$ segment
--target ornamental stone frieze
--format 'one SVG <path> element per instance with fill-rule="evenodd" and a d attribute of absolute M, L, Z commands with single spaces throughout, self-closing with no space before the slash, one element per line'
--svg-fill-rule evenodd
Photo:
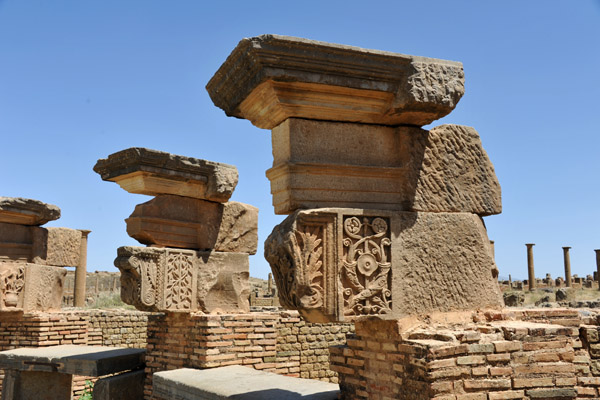
<path fill-rule="evenodd" d="M 271 265 L 279 291 L 280 303 L 287 308 L 297 310 L 310 322 L 349 321 L 361 316 L 378 316 L 384 318 L 397 318 L 405 315 L 501 306 L 501 298 L 497 283 L 497 271 L 485 229 L 481 220 L 477 215 L 466 213 L 434 213 L 331 208 L 297 211 L 276 227 L 265 243 L 265 257 Z"/>
<path fill-rule="evenodd" d="M 168 248 L 144 247 L 125 247 L 119 248 L 115 264 L 121 272 L 121 297 L 123 301 L 145 311 L 192 312 L 198 311 L 209 312 L 249 312 L 248 254 L 240 253 L 206 252 Z"/>
<path fill-rule="evenodd" d="M 61 307 L 64 281 L 67 272 L 65 268 L 25 263 L 12 263 L 6 262 L 0 264 L 0 311 L 48 311 L 59 310 Z"/>

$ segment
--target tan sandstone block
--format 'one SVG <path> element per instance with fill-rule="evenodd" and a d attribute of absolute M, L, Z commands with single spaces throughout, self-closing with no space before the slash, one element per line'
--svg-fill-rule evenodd
<path fill-rule="evenodd" d="M 296 117 L 321 120 L 360 122 L 390 125 L 425 125 L 447 114 L 454 108 L 464 92 L 464 76 L 462 64 L 457 62 L 398 54 L 278 35 L 263 35 L 256 37 L 243 39 L 207 84 L 206 88 L 215 105 L 224 110 L 227 115 L 250 120 L 256 126 L 267 129 L 271 129 L 290 117 Z"/>
<path fill-rule="evenodd" d="M 238 253 L 207 252 L 169 248 L 143 247 L 126 247 L 119 248 L 115 264 L 121 272 L 121 297 L 124 302 L 144 311 L 192 312 L 196 311 L 211 312 L 223 311 L 230 312 L 249 312 L 248 253 Z"/>
<path fill-rule="evenodd" d="M 258 208 L 246 204 L 235 202 L 219 203 L 185 197 L 169 195 L 160 195 L 150 201 L 136 206 L 135 210 L 126 221 L 128 234 L 143 244 L 158 246 L 245 253 L 256 254 L 258 237 L 257 232 Z"/>
<path fill-rule="evenodd" d="M 59 207 L 36 200 L 32 199 L 5 197 L 0 197 L 0 223 L 6 223 L 24 225 L 42 225 L 46 223 L 60 218 L 61 213 Z"/>
<path fill-rule="evenodd" d="M 172 154 L 144 148 L 129 148 L 110 155 L 105 159 L 100 159 L 94 167 L 94 171 L 101 175 L 103 180 L 116 182 L 125 190 L 131 193 L 151 195 L 169 194 L 208 200 L 218 202 L 226 202 L 231 196 L 238 181 L 238 175 L 237 168 L 231 165 Z"/>
<path fill-rule="evenodd" d="M 64 268 L 42 265 L 22 263 L 0 263 L 0 311 L 47 311 L 58 310 L 61 308 L 64 280 L 67 272 Z"/>
<path fill-rule="evenodd" d="M 56 266 L 78 266 L 80 262 L 80 258 L 82 234 L 81 231 L 68 228 L 58 228 L 51 227 L 47 228 L 35 228 L 33 231 L 33 245 L 31 259 L 33 263 Z"/>
<path fill-rule="evenodd" d="M 0 222 L 0 261 L 28 262 L 30 260 L 32 248 L 34 227 L 30 226 L 7 223 Z"/>
<path fill-rule="evenodd" d="M 489 240 L 480 218 L 474 214 L 458 213 L 432 213 L 392 212 L 381 210 L 339 209 L 324 209 L 299 211 L 290 216 L 275 228 L 265 243 L 265 257 L 270 264 L 279 290 L 280 302 L 285 307 L 298 310 L 309 322 L 339 321 L 352 320 L 360 316 L 375 315 L 390 318 L 441 311 L 451 311 L 501 307 L 501 298 L 496 280 L 497 272 L 489 247 Z M 485 351 L 494 351 L 491 343 Z"/>
<path fill-rule="evenodd" d="M 276 214 L 288 214 L 300 208 L 338 207 L 441 212 L 470 212 L 481 216 L 501 213 L 501 191 L 493 166 L 482 147 L 478 134 L 473 128 L 456 125 L 443 125 L 428 131 L 414 127 L 399 127 L 319 121 L 290 118 L 272 130 L 272 139 L 274 160 L 273 167 L 267 171 Z"/>

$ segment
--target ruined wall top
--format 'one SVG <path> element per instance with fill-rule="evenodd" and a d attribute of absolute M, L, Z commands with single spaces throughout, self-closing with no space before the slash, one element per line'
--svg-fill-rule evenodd
<path fill-rule="evenodd" d="M 446 115 L 452 111 L 464 93 L 464 74 L 462 64 L 458 62 L 400 54 L 279 35 L 263 35 L 256 37 L 242 39 L 238 45 L 208 83 L 206 88 L 215 105 L 224 110 L 227 115 L 247 119 L 260 128 L 271 129 L 286 119 L 292 117 L 337 121 L 359 122 L 388 125 L 426 125 Z"/>

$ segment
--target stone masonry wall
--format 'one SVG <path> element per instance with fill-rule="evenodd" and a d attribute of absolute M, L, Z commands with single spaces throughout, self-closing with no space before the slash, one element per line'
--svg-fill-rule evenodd
<path fill-rule="evenodd" d="M 308 377 L 331 381 L 337 381 L 337 375 L 329 370 L 327 349 L 330 345 L 343 343 L 347 332 L 353 330 L 351 325 L 306 324 L 295 311 L 281 313 L 255 313 L 228 315 L 179 314 L 173 313 L 150 315 L 148 323 L 148 342 L 146 360 L 146 375 L 145 398 L 152 399 L 152 373 L 160 371 L 181 368 L 211 368 L 232 365 L 242 365 L 266 371 L 298 377 Z"/>
<path fill-rule="evenodd" d="M 599 359 L 600 355 L 600 337 L 597 317 L 589 314 L 580 316 L 576 310 L 558 310 L 554 309 L 507 312 L 475 316 L 472 323 L 414 329 L 401 335 L 396 334 L 391 322 L 370 322 L 370 326 L 357 324 L 356 335 L 349 337 L 346 346 L 331 347 L 331 368 L 338 372 L 345 399 L 392 399 L 483 400 L 512 399 L 553 399 L 598 398 L 600 383 Z"/>

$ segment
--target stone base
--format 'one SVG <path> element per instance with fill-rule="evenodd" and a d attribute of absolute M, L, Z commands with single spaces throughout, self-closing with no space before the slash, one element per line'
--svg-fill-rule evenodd
<path fill-rule="evenodd" d="M 453 399 L 457 400 L 537 399 L 597 397 L 600 384 L 599 351 L 599 326 L 586 326 L 576 310 L 553 309 L 509 312 L 434 314 L 427 323 L 411 318 L 393 321 L 367 319 L 356 322 L 356 335 L 348 337 L 347 346 L 330 347 L 331 368 L 338 372 L 343 399 L 350 400 L 381 398 L 408 399 Z"/>

